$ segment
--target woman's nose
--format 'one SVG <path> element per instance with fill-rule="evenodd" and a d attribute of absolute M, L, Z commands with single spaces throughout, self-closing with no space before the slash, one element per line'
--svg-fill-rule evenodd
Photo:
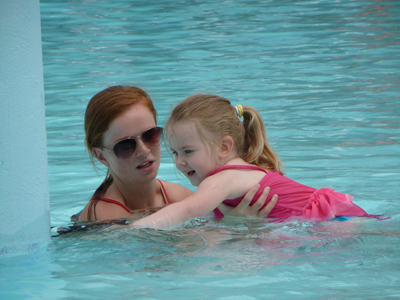
<path fill-rule="evenodd" d="M 147 156 L 147 155 L 150 151 L 149 147 L 147 146 L 146 145 L 141 139 L 137 139 L 137 143 L 136 156 Z"/>

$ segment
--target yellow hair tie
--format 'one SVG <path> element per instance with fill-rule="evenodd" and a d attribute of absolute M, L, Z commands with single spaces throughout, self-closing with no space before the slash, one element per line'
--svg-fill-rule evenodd
<path fill-rule="evenodd" d="M 235 107 L 237 114 L 239 118 L 243 116 L 244 110 L 243 112 L 243 107 L 240 105 L 236 105 Z"/>

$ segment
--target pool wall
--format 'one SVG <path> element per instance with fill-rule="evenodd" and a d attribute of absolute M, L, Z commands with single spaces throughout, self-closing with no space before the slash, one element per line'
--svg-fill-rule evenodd
<path fill-rule="evenodd" d="M 50 239 L 50 214 L 46 134 L 41 33 L 40 5 L 39 0 L 19 0 L 15 1 L 1 1 L 0 6 L 0 82 L 1 100 L 0 121 L 1 134 L 0 145 L 0 189 L 2 196 L 0 203 L 1 216 L 0 221 L 0 255 L 30 252 L 47 244 Z"/>

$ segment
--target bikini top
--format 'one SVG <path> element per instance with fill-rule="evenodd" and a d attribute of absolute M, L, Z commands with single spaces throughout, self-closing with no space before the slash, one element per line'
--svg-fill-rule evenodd
<path fill-rule="evenodd" d="M 101 197 L 97 199 L 100 201 L 103 201 L 111 203 L 118 205 L 126 210 L 128 213 L 133 214 L 133 212 L 126 206 L 122 203 L 118 201 L 112 199 Z M 157 179 L 160 185 L 162 194 L 165 202 L 167 204 L 171 204 L 171 202 L 168 196 L 164 186 L 161 181 Z"/>

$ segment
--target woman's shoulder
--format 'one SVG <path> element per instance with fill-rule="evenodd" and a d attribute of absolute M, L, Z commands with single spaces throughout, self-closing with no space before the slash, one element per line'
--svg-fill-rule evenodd
<path fill-rule="evenodd" d="M 90 200 L 82 211 L 79 217 L 79 220 L 84 222 L 89 221 L 95 221 L 93 220 L 100 221 L 120 218 L 128 214 L 128 212 L 122 207 L 113 203 L 99 200 L 91 205 L 92 200 Z M 90 209 L 92 218 L 88 220 L 88 213 Z M 96 213 L 96 219 L 94 219 L 94 209 Z"/>
<path fill-rule="evenodd" d="M 169 198 L 171 202 L 171 203 L 178 202 L 188 197 L 194 193 L 189 189 L 183 186 L 173 183 L 162 180 L 161 181 L 164 186 Z"/>

